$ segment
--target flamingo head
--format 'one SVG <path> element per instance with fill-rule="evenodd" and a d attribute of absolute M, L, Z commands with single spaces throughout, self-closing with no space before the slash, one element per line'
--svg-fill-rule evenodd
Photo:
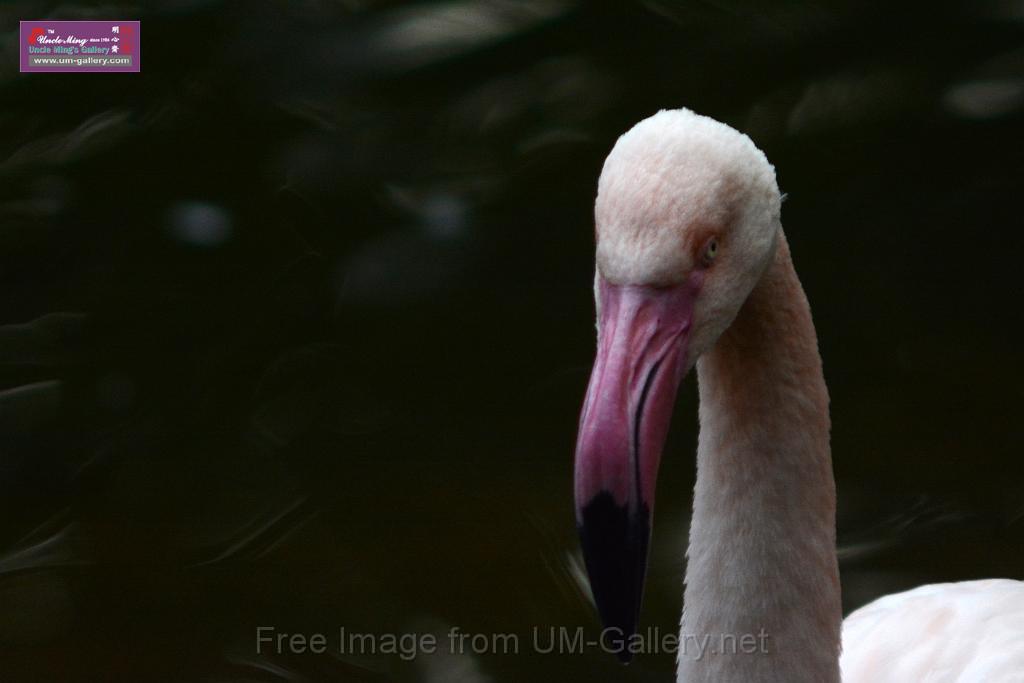
<path fill-rule="evenodd" d="M 709 349 L 730 324 L 770 262 L 779 230 L 780 198 L 773 167 L 748 137 L 717 121 L 686 110 L 663 111 L 639 123 L 619 138 L 602 168 L 595 207 L 596 261 L 597 353 L 581 415 L 575 459 L 575 512 L 590 584 L 609 645 L 625 663 L 632 657 L 627 644 L 638 627 L 657 471 L 679 383 L 703 352 Z"/>

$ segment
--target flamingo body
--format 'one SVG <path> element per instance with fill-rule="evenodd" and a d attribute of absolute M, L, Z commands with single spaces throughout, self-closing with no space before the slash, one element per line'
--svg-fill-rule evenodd
<path fill-rule="evenodd" d="M 842 620 L 835 538 L 835 489 L 831 463 L 829 403 L 810 307 L 794 267 L 780 220 L 781 197 L 772 167 L 750 139 L 727 126 L 687 110 L 661 111 L 621 136 L 603 166 L 595 209 L 597 354 L 581 416 L 575 463 L 576 516 L 591 588 L 603 623 L 628 637 L 637 632 L 657 472 L 679 382 L 694 366 L 697 370 L 700 399 L 696 478 L 679 643 L 710 642 L 710 648 L 680 649 L 677 678 L 682 683 L 999 683 L 1024 682 L 1024 583 L 993 580 L 927 586 L 878 600 Z M 742 651 L 714 646 L 750 637 L 757 639 L 757 648 Z M 615 652 L 625 662 L 633 655 L 623 647 Z"/>
<path fill-rule="evenodd" d="M 1024 582 L 1004 579 L 981 580 L 925 585 L 901 593 L 884 596 L 850 614 L 843 623 L 844 650 L 840 661 L 843 681 L 850 683 L 904 683 L 909 681 L 935 683 L 1007 683 L 1024 681 Z"/>

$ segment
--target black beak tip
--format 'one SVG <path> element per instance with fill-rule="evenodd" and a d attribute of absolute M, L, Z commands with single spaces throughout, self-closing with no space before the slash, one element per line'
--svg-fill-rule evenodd
<path fill-rule="evenodd" d="M 579 531 L 583 553 L 593 597 L 605 629 L 602 633 L 603 646 L 626 665 L 632 660 L 633 653 L 628 646 L 630 639 L 637 631 L 646 569 L 650 528 L 650 513 L 644 504 L 631 512 L 627 506 L 618 506 L 609 492 L 603 491 L 589 500 L 581 511 Z"/>

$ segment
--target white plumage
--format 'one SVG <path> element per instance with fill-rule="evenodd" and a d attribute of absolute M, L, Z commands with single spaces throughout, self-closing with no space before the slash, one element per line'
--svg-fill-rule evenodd
<path fill-rule="evenodd" d="M 577 516 L 595 598 L 606 624 L 635 629 L 656 472 L 676 386 L 691 367 L 697 367 L 700 398 L 697 474 L 689 542 L 681 642 L 706 639 L 713 643 L 765 632 L 767 646 L 751 652 L 680 651 L 677 681 L 684 683 L 860 683 L 1024 683 L 1024 582 L 1001 579 L 930 585 L 876 600 L 842 620 L 835 536 L 835 490 L 831 464 L 829 402 L 810 307 L 795 270 L 779 216 L 780 196 L 771 164 L 747 137 L 723 124 L 686 110 L 658 112 L 622 136 L 604 164 L 596 204 L 597 292 L 614 297 L 608 311 L 599 310 L 599 342 L 598 355 L 582 417 L 576 457 Z"/>
<path fill-rule="evenodd" d="M 843 681 L 850 683 L 1024 683 L 1024 582 L 1005 579 L 989 579 L 921 586 L 908 591 L 883 597 L 853 612 L 844 620 L 842 635 L 844 650 L 840 660 Z"/>

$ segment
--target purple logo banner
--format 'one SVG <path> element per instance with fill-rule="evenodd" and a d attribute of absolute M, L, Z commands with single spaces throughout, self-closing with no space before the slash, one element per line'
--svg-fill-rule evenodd
<path fill-rule="evenodd" d="M 20 22 L 20 72 L 139 72 L 141 67 L 140 34 L 140 21 L 63 21 L 39 20 Z"/>

